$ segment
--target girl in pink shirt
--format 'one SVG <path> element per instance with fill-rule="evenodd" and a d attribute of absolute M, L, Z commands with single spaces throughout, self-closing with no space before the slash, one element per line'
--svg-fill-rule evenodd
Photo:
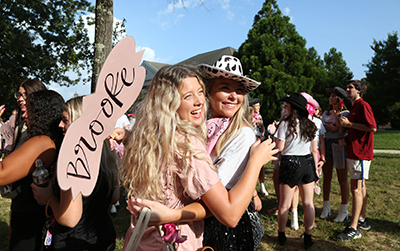
<path fill-rule="evenodd" d="M 252 148 L 252 154 L 241 180 L 228 192 L 219 180 L 218 175 L 205 148 L 206 131 L 204 122 L 206 113 L 205 90 L 204 84 L 197 69 L 192 66 L 165 66 L 157 72 L 149 87 L 148 93 L 139 107 L 135 126 L 124 143 L 125 147 L 121 179 L 130 196 L 146 199 L 147 205 L 153 210 L 149 225 L 157 225 L 169 222 L 177 222 L 182 235 L 188 235 L 187 241 L 179 244 L 179 250 L 196 250 L 202 246 L 203 226 L 203 221 L 197 221 L 206 217 L 207 211 L 204 204 L 217 219 L 228 226 L 235 226 L 250 202 L 257 180 L 260 169 L 264 163 L 277 158 L 272 157 L 278 150 L 273 150 L 274 144 L 269 141 Z M 164 250 L 161 239 L 155 227 L 148 227 L 139 245 L 139 250 Z M 137 211 L 132 205 L 132 199 L 128 204 L 132 213 L 131 224 L 126 235 L 124 249 L 135 227 Z M 161 203 L 153 202 L 147 200 L 153 200 Z"/>

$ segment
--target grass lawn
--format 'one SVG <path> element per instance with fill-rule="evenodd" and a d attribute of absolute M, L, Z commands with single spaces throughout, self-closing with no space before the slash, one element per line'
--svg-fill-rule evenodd
<path fill-rule="evenodd" d="M 400 130 L 378 130 L 374 135 L 374 149 L 399 150 L 400 150 Z"/>
<path fill-rule="evenodd" d="M 362 238 L 348 243 L 337 241 L 336 237 L 344 228 L 343 224 L 332 221 L 337 215 L 340 203 L 340 192 L 335 171 L 332 183 L 331 202 L 332 216 L 325 220 L 319 219 L 322 209 L 322 195 L 315 195 L 314 200 L 316 211 L 316 227 L 313 231 L 313 238 L 315 242 L 312 250 L 400 250 L 400 182 L 400 155 L 379 153 L 374 155 L 374 159 L 371 164 L 370 179 L 366 182 L 368 194 L 367 215 L 372 229 L 368 231 L 361 231 Z M 273 186 L 272 177 L 273 166 L 269 163 L 266 167 L 266 187 L 270 195 L 262 196 L 263 208 L 260 215 L 264 226 L 265 234 L 259 250 L 303 250 L 303 240 L 300 236 L 304 231 L 302 207 L 299 203 L 299 218 L 300 230 L 294 231 L 289 226 L 286 230 L 288 240 L 286 246 L 282 247 L 277 243 L 277 216 L 268 214 L 266 210 L 276 206 L 276 198 Z M 122 194 L 120 201 L 121 205 L 117 215 L 112 217 L 117 233 L 117 250 L 121 250 L 126 231 L 129 225 L 130 217 Z M 0 251 L 7 250 L 7 243 L 9 228 L 9 215 L 10 199 L 2 197 L 0 201 Z M 386 141 L 397 141 L 397 148 L 395 143 L 391 143 L 391 147 L 379 149 L 400 149 L 400 131 L 377 131 L 374 144 L 384 146 Z M 350 197 L 349 211 L 351 214 L 351 195 Z"/>

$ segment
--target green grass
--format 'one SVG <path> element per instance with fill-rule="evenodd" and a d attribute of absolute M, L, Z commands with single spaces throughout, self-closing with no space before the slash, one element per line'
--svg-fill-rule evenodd
<path fill-rule="evenodd" d="M 374 135 L 374 149 L 399 150 L 400 150 L 400 130 L 378 130 Z"/>
<path fill-rule="evenodd" d="M 340 203 L 340 192 L 335 171 L 332 183 L 331 202 L 332 216 L 326 220 L 319 219 L 322 209 L 322 195 L 315 195 L 314 200 L 316 211 L 316 221 L 317 227 L 313 231 L 313 237 L 315 244 L 312 250 L 400 250 L 400 174 L 400 155 L 392 154 L 375 154 L 371 165 L 370 178 L 366 183 L 368 193 L 367 216 L 372 227 L 370 231 L 362 231 L 363 238 L 347 243 L 341 242 L 336 240 L 336 236 L 344 229 L 343 224 L 332 221 L 337 215 Z M 289 228 L 286 229 L 288 240 L 287 245 L 282 247 L 277 244 L 277 216 L 268 214 L 266 210 L 276 206 L 276 198 L 273 186 L 272 177 L 273 166 L 269 163 L 266 167 L 266 187 L 270 195 L 266 197 L 262 196 L 263 208 L 260 215 L 264 226 L 265 234 L 259 250 L 303 250 L 303 241 L 300 236 L 304 231 L 302 207 L 300 202 L 299 209 L 299 219 L 300 229 L 296 231 Z M 121 205 L 117 215 L 112 217 L 117 233 L 117 246 L 116 250 L 121 250 L 123 243 L 126 231 L 130 223 L 130 213 L 125 209 L 126 205 L 123 192 L 120 201 Z M 0 251 L 6 250 L 9 228 L 9 216 L 10 198 L 0 198 Z M 381 135 L 386 136 L 386 132 L 382 134 L 379 130 L 377 139 L 378 143 L 381 139 Z M 388 138 L 400 137 L 396 131 L 395 135 Z M 351 197 L 350 195 L 349 210 L 351 214 Z"/>
<path fill-rule="evenodd" d="M 331 201 L 332 216 L 325 220 L 318 218 L 322 211 L 322 195 L 314 195 L 314 203 L 316 211 L 316 218 L 315 222 L 317 226 L 312 233 L 315 243 L 312 250 L 400 250 L 400 203 L 400 184 L 398 181 L 400 178 L 400 155 L 396 154 L 381 154 L 375 154 L 371 166 L 370 175 L 370 179 L 366 181 L 368 197 L 367 208 L 367 216 L 372 227 L 371 231 L 365 231 L 361 230 L 362 238 L 348 243 L 337 241 L 336 237 L 344 228 L 343 223 L 337 223 L 333 221 L 337 214 L 340 204 L 340 190 L 335 172 L 332 180 Z M 304 231 L 302 207 L 300 200 L 299 209 L 299 219 L 300 229 L 296 231 L 287 226 L 286 231 L 288 239 L 287 246 L 281 247 L 277 242 L 277 235 L 278 229 L 277 220 L 277 216 L 268 214 L 266 210 L 276 206 L 276 198 L 273 186 L 272 177 L 273 166 L 268 164 L 266 170 L 267 191 L 271 194 L 262 198 L 263 206 L 261 213 L 265 231 L 265 235 L 261 244 L 259 250 L 303 250 L 303 240 L 300 236 Z M 351 215 L 352 197 L 350 194 L 349 209 Z M 290 216 L 288 222 L 290 225 Z M 322 177 L 320 184 L 322 185 Z"/>

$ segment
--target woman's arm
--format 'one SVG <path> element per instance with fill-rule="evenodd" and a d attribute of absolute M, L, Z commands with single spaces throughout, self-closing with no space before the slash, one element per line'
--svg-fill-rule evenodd
<path fill-rule="evenodd" d="M 318 163 L 318 168 L 322 169 L 322 166 L 325 164 L 326 160 L 325 155 L 326 157 L 325 142 L 323 135 L 319 135 L 319 145 L 320 145 L 319 149 L 320 155 L 320 160 L 316 163 Z"/>
<path fill-rule="evenodd" d="M 314 160 L 315 167 L 316 169 L 316 173 L 318 177 L 321 172 L 322 166 L 319 166 L 318 163 L 318 140 L 315 140 L 311 141 L 311 154 Z"/>
<path fill-rule="evenodd" d="M 37 201 L 43 204 L 48 204 L 51 208 L 53 212 L 55 219 L 58 223 L 67 227 L 73 228 L 80 221 L 82 214 L 83 210 L 82 197 L 81 192 L 73 201 L 72 194 L 70 190 L 65 191 L 60 189 L 60 197 L 55 196 L 52 183 L 51 181 L 48 187 L 40 187 L 32 183 L 31 185 L 34 196 Z"/>
<path fill-rule="evenodd" d="M 45 168 L 47 168 L 52 165 L 56 157 L 56 148 L 54 142 L 47 136 L 41 135 L 43 136 L 36 136 L 28 140 L 17 149 L 5 158 L 0 163 L 0 186 L 8 185 L 25 177 L 33 172 L 35 168 L 34 164 L 36 159 L 41 159 Z"/>
<path fill-rule="evenodd" d="M 228 192 L 221 182 L 217 183 L 201 197 L 205 205 L 198 202 L 193 203 L 180 209 L 171 209 L 157 202 L 146 200 L 137 199 L 136 201 L 132 200 L 128 201 L 128 209 L 132 214 L 137 215 L 140 206 L 148 206 L 152 211 L 152 217 L 150 221 L 153 225 L 171 222 L 200 220 L 210 215 L 205 207 L 206 206 L 210 211 L 220 222 L 229 227 L 235 227 L 249 204 L 251 199 L 257 182 L 260 169 L 263 165 L 272 160 L 278 160 L 273 155 L 277 153 L 277 149 L 273 150 L 275 144 L 269 139 L 260 144 L 258 140 L 251 148 L 251 155 L 242 177 L 236 185 Z"/>
<path fill-rule="evenodd" d="M 151 216 L 148 225 L 153 226 L 161 225 L 167 223 L 173 222 L 192 221 L 197 221 L 212 216 L 211 212 L 207 208 L 202 201 L 197 201 L 178 209 L 172 209 L 158 202 L 144 199 L 135 199 L 133 197 L 127 200 L 127 210 L 133 215 L 137 217 L 140 212 L 141 208 L 145 206 L 151 209 Z"/>
<path fill-rule="evenodd" d="M 220 222 L 229 227 L 235 227 L 249 204 L 251 199 L 257 182 L 260 169 L 263 165 L 272 160 L 276 160 L 277 158 L 272 156 L 278 152 L 278 149 L 273 150 L 275 144 L 269 139 L 262 143 L 258 140 L 251 148 L 251 155 L 243 175 L 239 181 L 228 193 L 220 181 L 202 196 L 202 200 L 211 212 Z"/>
<path fill-rule="evenodd" d="M 341 125 L 340 120 L 335 111 L 331 110 L 330 113 L 333 117 L 335 121 L 335 123 L 337 127 L 337 131 L 341 134 L 343 134 L 344 133 L 346 128 L 345 128 Z"/>

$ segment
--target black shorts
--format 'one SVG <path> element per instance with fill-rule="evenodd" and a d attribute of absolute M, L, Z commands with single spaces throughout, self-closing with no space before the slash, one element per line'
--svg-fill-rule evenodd
<path fill-rule="evenodd" d="M 297 186 L 302 182 L 305 184 L 319 180 L 316 174 L 315 164 L 313 158 L 311 154 L 303 156 L 287 155 L 281 155 L 281 160 L 279 172 L 279 184 L 287 184 L 291 186 Z"/>

